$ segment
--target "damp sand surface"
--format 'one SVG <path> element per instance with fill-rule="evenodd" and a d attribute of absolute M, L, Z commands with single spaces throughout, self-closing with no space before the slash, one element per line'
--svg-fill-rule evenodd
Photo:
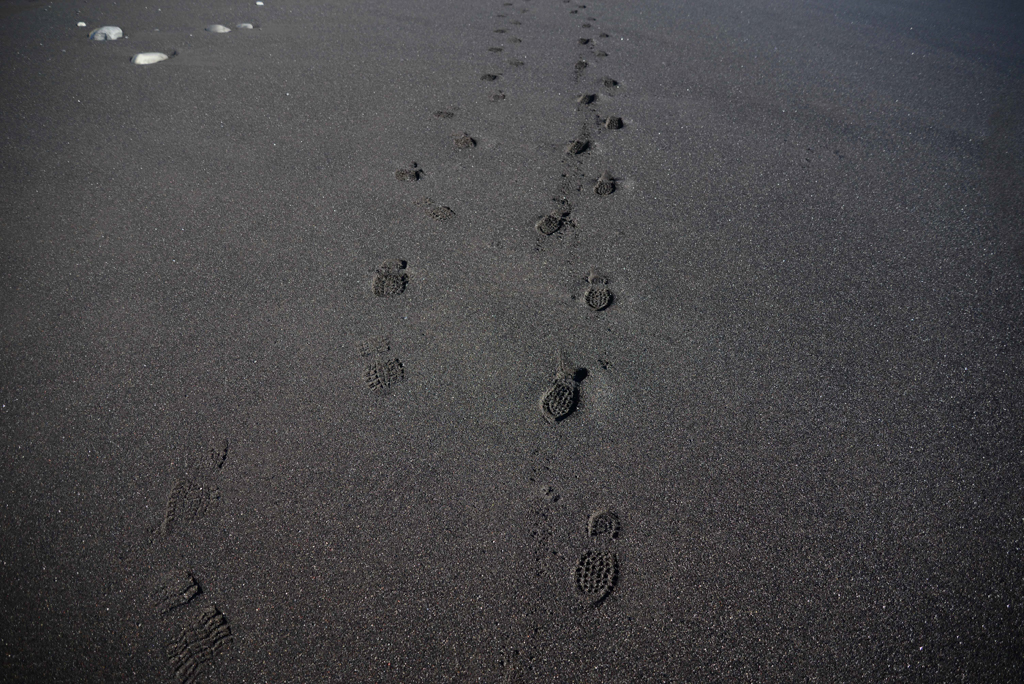
<path fill-rule="evenodd" d="M 1019 681 L 1022 649 L 1022 404 L 1024 132 L 1020 13 L 1009 4 L 846 3 L 836 12 L 808 3 L 569 2 L 178 2 L 170 6 L 68 1 L 0 5 L 0 549 L 2 676 L 3 681 L 349 681 Z M 122 39 L 90 42 L 90 30 L 118 25 Z M 133 55 L 156 52 L 168 60 L 133 65 Z"/>

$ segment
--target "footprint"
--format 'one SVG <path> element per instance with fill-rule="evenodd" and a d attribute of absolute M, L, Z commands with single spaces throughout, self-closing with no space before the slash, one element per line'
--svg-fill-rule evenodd
<path fill-rule="evenodd" d="M 119 39 L 123 37 L 123 33 L 122 29 L 116 26 L 103 26 L 92 31 L 89 35 L 89 39 L 95 41 L 110 41 Z"/>
<path fill-rule="evenodd" d="M 591 28 L 591 24 L 589 23 L 583 23 L 582 25 L 581 23 L 581 28 Z"/>
<path fill-rule="evenodd" d="M 157 63 L 169 59 L 168 55 L 164 53 L 154 52 L 147 52 L 134 55 L 131 60 L 132 63 L 138 65 L 148 65 Z"/>
<path fill-rule="evenodd" d="M 490 96 L 490 100 L 494 102 L 502 101 L 506 99 L 506 95 L 503 91 L 499 91 Z"/>
<path fill-rule="evenodd" d="M 476 146 L 476 141 L 469 134 L 464 132 L 460 135 L 455 137 L 454 142 L 454 146 L 459 149 L 468 149 Z"/>
<path fill-rule="evenodd" d="M 618 81 L 609 77 L 605 77 L 602 81 L 603 85 L 608 88 L 613 88 L 619 85 Z"/>
<path fill-rule="evenodd" d="M 169 662 L 181 684 L 193 682 L 205 665 L 226 648 L 232 642 L 232 634 L 226 618 L 215 606 L 211 605 L 203 611 L 199 621 L 190 627 L 184 628 L 178 637 L 168 645 L 166 652 Z"/>
<path fill-rule="evenodd" d="M 590 537 L 602 537 L 606 535 L 611 539 L 616 539 L 619 533 L 621 527 L 618 515 L 614 512 L 608 509 L 602 509 L 593 513 L 588 520 L 588 533 Z"/>
<path fill-rule="evenodd" d="M 588 149 L 590 144 L 588 139 L 586 137 L 580 136 L 569 144 L 566 149 L 566 154 L 571 155 L 577 155 L 582 153 Z"/>
<path fill-rule="evenodd" d="M 508 65 L 509 64 L 514 67 L 518 67 L 522 66 L 526 63 L 520 60 L 513 59 L 508 61 Z"/>
<path fill-rule="evenodd" d="M 587 68 L 588 65 L 586 61 L 582 60 L 580 60 L 575 64 L 574 69 L 577 71 L 581 71 L 586 68 Z"/>
<path fill-rule="evenodd" d="M 514 37 L 510 39 L 510 42 L 515 43 L 522 43 L 522 41 L 521 39 L 517 37 Z"/>
<path fill-rule="evenodd" d="M 451 119 L 456 115 L 454 113 L 449 111 L 437 110 L 433 114 L 436 118 Z"/>
<path fill-rule="evenodd" d="M 606 598 L 614 588 L 617 579 L 618 565 L 616 556 L 613 552 L 601 550 L 586 550 L 580 557 L 573 571 L 573 578 L 577 591 L 585 601 L 592 605 L 596 605 Z"/>
<path fill-rule="evenodd" d="M 605 32 L 603 32 L 599 34 L 599 37 L 604 38 L 609 38 L 610 36 L 611 35 Z"/>
<path fill-rule="evenodd" d="M 614 130 L 623 128 L 623 121 L 621 117 L 613 116 L 609 116 L 605 121 L 603 125 L 608 129 Z"/>
<path fill-rule="evenodd" d="M 168 536 L 193 524 L 205 514 L 212 504 L 216 503 L 220 497 L 218 489 L 214 486 L 206 484 L 201 484 L 189 479 L 181 479 L 176 484 L 169 495 L 164 518 L 161 528 L 164 535 Z"/>
<path fill-rule="evenodd" d="M 499 34 L 503 34 L 507 32 L 507 30 L 505 29 L 495 29 L 494 32 Z"/>
<path fill-rule="evenodd" d="M 577 40 L 580 45 L 588 45 L 591 41 L 591 39 L 587 38 L 581 38 Z"/>
<path fill-rule="evenodd" d="M 576 100 L 578 104 L 585 105 L 589 105 L 593 103 L 596 99 L 596 94 L 584 94 L 579 96 Z"/>
<path fill-rule="evenodd" d="M 612 194 L 615 191 L 616 187 L 614 180 L 606 170 L 597 181 L 594 187 L 594 192 L 599 195 L 603 196 Z"/>
<path fill-rule="evenodd" d="M 428 214 L 436 221 L 441 222 L 445 222 L 454 218 L 456 214 L 453 210 L 446 206 L 435 203 L 432 199 L 424 197 L 416 203 L 423 206 Z"/>
<path fill-rule="evenodd" d="M 390 339 L 386 336 L 381 335 L 370 337 L 360 341 L 357 345 L 357 349 L 360 356 L 365 357 L 386 353 L 391 350 Z"/>
<path fill-rule="evenodd" d="M 522 23 L 522 22 L 517 20 L 513 20 L 509 23 L 512 25 L 521 25 Z"/>
<path fill-rule="evenodd" d="M 566 363 L 563 356 L 559 353 L 559 367 L 551 387 L 546 390 L 540 399 L 540 409 L 546 420 L 550 423 L 555 424 L 567 417 L 573 412 L 577 404 L 578 394 L 578 384 L 576 380 L 576 370 Z"/>
<path fill-rule="evenodd" d="M 608 57 L 608 53 L 602 50 L 595 52 L 595 54 L 599 57 Z"/>
<path fill-rule="evenodd" d="M 585 292 L 584 299 L 588 307 L 595 311 L 600 311 L 606 308 L 611 304 L 613 297 L 612 293 L 608 285 L 608 279 L 598 274 L 593 270 L 588 277 L 589 286 Z"/>
<path fill-rule="evenodd" d="M 155 608 L 163 614 L 168 613 L 176 608 L 184 605 L 203 592 L 190 571 L 180 573 L 171 573 L 162 577 L 152 595 L 152 602 Z"/>
<path fill-rule="evenodd" d="M 405 380 L 404 367 L 397 358 L 382 360 L 375 360 L 366 367 L 363 374 L 363 379 L 369 389 L 375 392 L 384 392 Z"/>
<path fill-rule="evenodd" d="M 498 79 L 499 75 L 495 74 L 487 73 L 481 76 L 481 80 L 486 81 L 494 81 Z"/>
<path fill-rule="evenodd" d="M 377 268 L 372 283 L 372 291 L 375 296 L 383 298 L 396 296 L 404 292 L 408 281 L 408 276 L 401 271 L 406 268 L 406 261 L 398 259 L 392 259 L 384 262 Z"/>
<path fill-rule="evenodd" d="M 205 30 L 208 32 L 221 34 L 226 33 L 231 31 L 231 29 L 223 25 L 217 24 L 213 24 L 206 26 Z"/>
<path fill-rule="evenodd" d="M 565 207 L 561 207 L 542 217 L 536 222 L 535 227 L 542 234 L 548 236 L 552 235 L 562 229 L 565 225 L 568 217 L 572 210 Z"/>
<path fill-rule="evenodd" d="M 488 51 L 496 53 L 502 52 L 504 48 L 498 47 L 491 47 L 487 49 L 489 50 Z"/>
<path fill-rule="evenodd" d="M 416 162 L 411 162 L 409 168 L 404 168 L 396 170 L 394 176 L 401 181 L 415 181 L 419 179 L 421 172 Z"/>

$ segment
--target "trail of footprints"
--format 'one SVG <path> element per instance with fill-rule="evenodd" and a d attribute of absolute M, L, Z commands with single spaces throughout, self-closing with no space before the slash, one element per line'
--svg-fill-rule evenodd
<path fill-rule="evenodd" d="M 176 571 L 163 576 L 151 592 L 151 605 L 157 614 L 178 624 L 173 637 L 166 643 L 165 656 L 174 675 L 181 684 L 192 682 L 234 639 L 229 620 L 212 601 L 205 600 L 204 587 L 190 571 Z M 534 219 L 533 227 L 540 240 L 552 240 L 569 230 L 581 229 L 572 216 L 572 197 L 582 202 L 587 195 L 603 199 L 617 192 L 616 178 L 607 169 L 592 177 L 586 173 L 586 163 L 594 147 L 594 135 L 598 130 L 619 131 L 625 126 L 623 119 L 615 114 L 598 115 L 594 108 L 609 102 L 619 83 L 608 75 L 594 80 L 595 91 L 574 95 L 579 133 L 565 144 L 563 158 L 565 172 L 557 183 L 554 208 Z M 588 521 L 588 546 L 579 555 L 571 570 L 572 585 L 584 604 L 597 607 L 613 592 L 620 576 L 614 545 L 620 530 L 619 518 L 613 511 L 606 509 L 595 512 Z M 167 538 L 191 534 L 198 521 L 217 505 L 220 496 L 215 477 L 228 456 L 228 442 L 210 450 L 211 471 L 179 479 L 170 492 L 159 534 Z M 359 342 L 356 349 L 363 361 L 362 382 L 370 393 L 386 395 L 407 378 L 404 364 L 393 352 L 388 335 L 373 335 Z M 549 384 L 538 399 L 539 413 L 553 427 L 570 418 L 579 406 L 580 380 L 585 375 L 560 353 Z M 410 284 L 406 260 L 391 258 L 375 266 L 369 285 L 374 299 L 382 302 L 404 296 Z M 572 76 L 577 82 L 590 81 L 591 62 L 609 56 L 597 45 L 610 34 L 600 31 L 596 41 L 592 34 L 576 37 L 577 60 L 572 64 Z M 589 311 L 605 312 L 615 301 L 608 277 L 591 268 L 582 299 Z M 446 222 L 457 218 L 454 209 L 425 196 L 416 202 L 433 221 Z M 454 132 L 450 143 L 458 153 L 472 154 L 478 143 L 469 132 Z M 415 161 L 393 172 L 396 182 L 418 182 L 426 172 Z M 508 24 L 494 29 L 495 35 L 506 37 L 507 43 L 515 45 L 524 42 L 518 35 L 509 35 L 511 27 L 522 27 L 524 22 L 499 14 Z M 92 32 L 91 40 L 118 40 L 124 34 L 116 27 L 103 27 Z M 141 53 L 132 58 L 136 64 L 152 64 L 170 57 L 161 53 Z M 503 77 L 500 69 L 482 72 L 481 81 L 494 83 Z M 432 115 L 443 120 L 455 119 L 456 112 L 437 109 Z M 488 96 L 492 102 L 505 102 L 508 95 L 502 89 Z M 205 28 L 210 33 L 228 33 L 233 29 L 217 24 Z M 515 69 L 526 63 L 515 55 L 504 62 Z M 491 55 L 505 55 L 506 45 L 488 47 Z M 545 500 L 553 504 L 559 497 L 548 486 Z M 596 18 L 588 16 L 581 29 L 591 29 Z M 579 4 L 569 12 L 574 16 L 587 6 Z M 238 23 L 235 29 L 253 29 L 251 23 Z M 175 620 L 175 615 L 189 613 L 190 617 Z"/>
<path fill-rule="evenodd" d="M 176 626 L 172 627 L 174 635 L 164 646 L 165 657 L 175 678 L 182 684 L 191 684 L 215 658 L 229 646 L 233 639 L 232 631 L 227 618 L 213 602 L 203 601 L 204 590 L 192 571 L 173 570 L 164 574 L 155 584 L 150 595 L 150 605 L 160 617 Z M 229 455 L 230 443 L 226 438 L 207 450 L 206 462 L 199 463 L 195 473 L 176 482 L 169 495 L 159 533 L 163 537 L 173 539 L 177 537 L 194 535 L 197 523 L 220 498 L 216 480 Z M 201 604 L 197 610 L 188 610 L 194 602 Z"/>

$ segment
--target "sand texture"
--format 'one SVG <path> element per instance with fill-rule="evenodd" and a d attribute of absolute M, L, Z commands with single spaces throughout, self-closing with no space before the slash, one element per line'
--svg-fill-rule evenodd
<path fill-rule="evenodd" d="M 1016 682 L 1024 679 L 1024 12 L 1017 2 L 769 0 L 311 0 L 132 2 L 0 0 L 0 682 L 429 682 L 556 683 L 715 682 Z M 102 25 L 122 28 L 119 40 L 89 40 Z M 141 53 L 164 53 L 166 61 L 132 64 Z"/>

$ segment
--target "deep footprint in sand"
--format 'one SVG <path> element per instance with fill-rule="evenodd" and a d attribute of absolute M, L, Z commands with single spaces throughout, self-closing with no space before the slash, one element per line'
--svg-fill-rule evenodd
<path fill-rule="evenodd" d="M 615 130 L 623 128 L 623 121 L 621 117 L 615 116 L 609 116 L 605 121 L 603 125 L 608 129 Z"/>
<path fill-rule="evenodd" d="M 469 149 L 476 146 L 476 140 L 467 133 L 463 133 L 454 138 L 454 146 L 458 149 Z"/>
<path fill-rule="evenodd" d="M 578 400 L 578 394 L 579 386 L 575 378 L 577 370 L 565 362 L 564 358 L 560 353 L 558 359 L 559 366 L 553 383 L 543 394 L 540 399 L 540 407 L 542 414 L 549 423 L 555 424 L 566 418 L 575 410 Z"/>
<path fill-rule="evenodd" d="M 538 219 L 535 225 L 537 231 L 546 236 L 552 235 L 558 232 L 569 222 L 568 218 L 571 212 L 571 207 L 563 206 Z"/>
<path fill-rule="evenodd" d="M 597 181 L 594 187 L 594 192 L 599 195 L 604 196 L 614 193 L 616 189 L 616 185 L 614 180 L 608 172 L 604 172 Z"/>
<path fill-rule="evenodd" d="M 186 684 L 195 681 L 205 664 L 210 661 L 227 647 L 233 639 L 230 627 L 225 616 L 215 606 L 211 605 L 205 609 L 196 623 L 183 629 L 178 637 L 167 646 L 166 653 L 170 664 L 180 682 Z"/>
<path fill-rule="evenodd" d="M 374 295 L 382 298 L 393 297 L 403 293 L 408 283 L 408 277 L 403 271 L 406 266 L 406 261 L 398 259 L 393 259 L 384 262 L 377 268 L 372 283 L 372 290 Z"/>
<path fill-rule="evenodd" d="M 577 155 L 583 153 L 589 148 L 590 144 L 589 140 L 585 136 L 580 136 L 571 142 L 567 147 L 565 151 L 567 155 Z"/>
<path fill-rule="evenodd" d="M 581 105 L 589 105 L 593 103 L 596 99 L 596 94 L 584 94 L 579 96 L 576 100 L 577 103 Z"/>
<path fill-rule="evenodd" d="M 583 552 L 573 570 L 572 576 L 577 592 L 584 601 L 592 605 L 596 605 L 606 598 L 614 589 L 618 573 L 618 564 L 616 555 L 612 552 L 601 550 L 588 550 Z"/>
<path fill-rule="evenodd" d="M 599 274 L 595 271 L 591 271 L 588 277 L 589 285 L 584 295 L 584 300 L 588 307 L 595 311 L 601 311 L 608 307 L 612 302 L 613 296 L 609 286 L 609 281 L 607 277 Z"/>
<path fill-rule="evenodd" d="M 169 573 L 161 578 L 151 597 L 153 606 L 163 615 L 177 608 L 185 605 L 202 592 L 201 588 L 190 572 L 183 572 L 179 573 Z"/>

